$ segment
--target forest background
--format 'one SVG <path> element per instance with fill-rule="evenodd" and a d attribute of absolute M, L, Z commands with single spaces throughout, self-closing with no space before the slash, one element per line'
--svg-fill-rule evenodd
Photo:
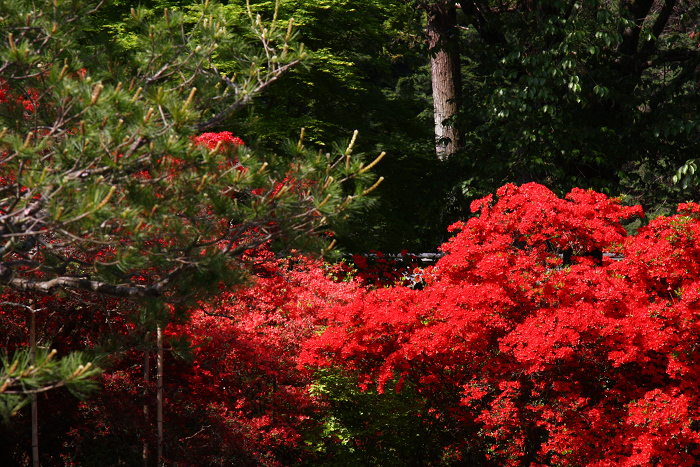
<path fill-rule="evenodd" d="M 164 276 L 130 276 L 131 288 L 102 283 L 95 298 L 81 293 L 90 287 L 75 280 L 58 292 L 42 290 L 40 281 L 13 282 L 4 268 L 1 276 L 14 288 L 4 295 L 4 304 L 45 311 L 40 333 L 57 338 L 61 353 L 94 348 L 112 353 L 101 399 L 85 403 L 57 394 L 47 404 L 54 412 L 42 419 L 46 460 L 56 465 L 125 462 L 146 466 L 165 457 L 146 453 L 156 445 L 174 462 L 196 465 L 198 455 L 209 451 L 208 464 L 215 465 L 234 459 L 242 465 L 284 465 L 308 462 L 381 464 L 402 451 L 397 464 L 512 465 L 542 456 L 548 465 L 559 465 L 566 446 L 545 456 L 545 443 L 561 442 L 516 417 L 508 429 L 521 435 L 479 431 L 475 425 L 498 426 L 496 420 L 472 419 L 458 412 L 460 381 L 433 400 L 425 391 L 438 378 L 456 378 L 456 373 L 420 374 L 400 392 L 403 375 L 388 396 L 381 395 L 387 372 L 369 368 L 359 379 L 327 369 L 312 377 L 294 369 L 296 354 L 317 328 L 333 324 L 328 304 L 346 305 L 358 300 L 360 284 L 344 282 L 349 268 L 332 269 L 336 283 L 305 259 L 274 260 L 274 252 L 288 253 L 292 246 L 313 250 L 307 239 L 317 239 L 316 220 L 295 217 L 303 207 L 327 217 L 340 251 L 433 251 L 449 237 L 447 226 L 470 217 L 469 204 L 508 183 L 539 182 L 561 197 L 575 187 L 619 197 L 624 205 L 641 204 L 648 215 L 627 226 L 631 232 L 657 215 L 673 213 L 677 203 L 698 198 L 694 176 L 698 141 L 699 5 L 690 1 L 545 1 L 512 2 L 298 1 L 250 3 L 252 13 L 295 23 L 294 52 L 272 77 L 232 116 L 222 113 L 193 129 L 221 131 L 198 142 L 213 153 L 222 148 L 236 161 L 250 156 L 250 170 L 226 173 L 244 186 L 245 219 L 266 235 L 231 251 L 256 279 L 254 288 L 239 287 L 245 273 L 222 279 L 220 259 L 205 240 L 188 254 L 194 271 L 166 301 L 174 314 L 164 313 L 160 292 Z M 75 46 L 75 56 L 88 57 L 98 49 L 103 63 L 128 63 L 144 49 L 135 23 L 182 12 L 186 27 L 195 24 L 201 8 L 182 2 L 146 2 L 135 16 L 127 3 L 116 1 L 91 12 Z M 147 370 L 165 324 L 168 351 L 184 357 L 169 364 L 173 374 L 168 438 L 153 433 L 147 400 L 163 388 Z M 343 158 L 351 153 L 387 153 L 369 174 L 355 159 L 336 180 L 318 171 L 317 149 Z M 18 466 L 30 463 L 29 433 L 5 428 L 3 448 Z M 16 232 L 5 229 L 4 266 L 26 275 L 22 261 L 36 245 L 13 241 Z M 22 347 L 27 340 L 24 314 L 5 308 L 6 348 Z M 613 216 L 602 221 L 603 240 L 579 226 L 567 226 L 596 248 L 621 243 L 617 226 L 606 232 Z M 632 412 L 641 399 L 657 405 L 669 404 L 668 393 L 640 384 L 642 388 L 620 404 Z M 498 191 L 502 199 L 529 193 L 563 217 L 565 204 L 529 186 L 521 192 Z M 672 360 L 688 349 L 653 342 L 639 356 Z M 353 192 L 361 199 L 344 223 L 341 180 L 359 181 Z M 493 401 L 521 402 L 519 379 L 489 393 Z M 599 384 L 606 390 L 634 373 L 634 366 L 617 371 L 620 355 Z M 36 126 L 37 109 L 22 99 L 22 107 L 2 117 Z M 215 63 L 224 74 L 240 65 L 242 48 L 231 47 L 230 63 L 221 57 Z M 225 295 L 211 302 L 205 301 L 199 286 L 221 287 L 219 280 L 230 283 Z M 218 11 L 233 19 L 247 16 L 247 5 L 229 1 Z M 607 202 L 577 194 L 567 200 L 606 211 Z M 181 192 L 196 196 L 208 183 L 196 173 Z M 162 216 L 163 241 L 176 241 L 182 234 Z M 193 95 L 183 92 L 181 115 L 174 113 L 172 127 L 179 129 Z M 5 37 L 4 64 L 19 57 L 12 35 Z M 76 353 L 70 371 L 78 378 L 93 376 Z M 68 437 L 48 435 L 64 416 L 73 427 Z M 663 426 L 685 436 L 692 425 L 681 417 Z M 402 275 L 383 262 L 374 285 Z M 85 136 L 99 121 L 64 130 L 70 138 Z M 33 141 L 29 136 L 6 141 L 20 155 Z M 111 192 L 96 190 L 97 209 L 110 209 Z M 654 445 L 646 461 L 631 465 L 653 465 L 666 452 Z M 82 259 L 81 267 L 94 267 L 98 274 L 113 274 L 97 260 Z M 262 178 L 268 160 L 278 162 L 277 180 Z M 384 344 L 357 359 L 386 359 Z M 182 259 L 165 256 L 152 264 L 168 269 Z M 84 83 L 88 102 L 94 105 L 102 93 Z M 192 293 L 207 304 L 191 315 Z M 408 291 L 395 291 L 400 300 L 421 302 Z M 145 127 L 152 115 L 144 108 L 135 113 Z M 136 231 L 142 227 L 138 215 L 123 222 Z M 321 183 L 293 184 L 296 173 Z M 670 295 L 687 289 L 668 278 Z M 209 168 L 221 163 L 214 155 L 201 156 Z M 260 192 L 280 203 L 255 204 Z M 679 447 L 684 462 L 692 462 L 694 451 Z M 128 294 L 142 294 L 142 302 L 118 301 Z M 133 253 L 119 267 L 139 267 Z M 211 355 L 231 360 L 223 372 Z M 377 328 L 378 343 L 396 334 Z M 62 216 L 59 205 L 50 205 L 56 224 Z M 123 415 L 144 410 L 140 423 Z M 154 193 L 165 195 L 169 173 Z M 8 84 L 20 82 L 20 74 L 5 74 Z M 140 199 L 152 217 L 158 206 Z M 252 154 L 280 154 L 263 162 Z M 167 169 L 186 175 L 187 171 L 175 164 Z M 355 342 L 337 354 L 352 355 Z M 31 83 L 19 95 L 33 97 Z M 306 359 L 322 367 L 320 354 Z M 397 335 L 410 337 L 414 323 Z M 23 202 L 19 191 L 5 199 Z M 293 243 L 287 233 L 304 231 Z M 4 360 L 7 375 L 18 370 Z M 427 317 L 414 326 L 436 324 Z M 172 153 L 185 150 L 169 142 Z M 218 185 L 209 178 L 212 197 Z M 658 300 L 673 300 L 660 291 Z M 434 284 L 453 279 L 436 277 Z M 353 267 L 363 269 L 361 257 Z"/>
<path fill-rule="evenodd" d="M 377 250 L 395 253 L 404 250 L 430 252 L 445 239 L 445 228 L 457 219 L 467 218 L 469 202 L 494 191 L 505 183 L 542 182 L 560 195 L 575 187 L 595 189 L 613 196 L 624 196 L 626 204 L 642 204 L 648 214 L 670 213 L 677 202 L 696 198 L 697 192 L 672 182 L 678 168 L 696 157 L 699 142 L 697 113 L 698 5 L 689 1 L 601 2 L 596 1 L 462 2 L 456 7 L 453 2 L 333 2 L 313 4 L 286 2 L 281 7 L 300 24 L 301 39 L 308 47 L 311 61 L 308 67 L 299 67 L 287 74 L 236 129 L 256 135 L 261 144 L 278 145 L 304 127 L 311 141 L 333 141 L 358 129 L 360 148 L 387 151 L 387 155 L 375 170 L 386 179 L 377 191 L 377 204 L 354 225 L 355 233 L 342 238 L 349 252 Z M 456 50 L 459 73 L 437 76 L 435 80 L 456 80 L 455 105 L 448 117 L 459 132 L 454 157 L 436 161 L 430 59 L 440 49 Z M 426 17 L 451 14 L 456 16 L 431 48 L 426 37 Z M 270 2 L 257 4 L 263 10 L 272 8 Z"/>
<path fill-rule="evenodd" d="M 376 192 L 377 203 L 353 224 L 353 231 L 339 238 L 346 251 L 433 251 L 445 238 L 446 226 L 469 215 L 468 203 L 507 183 L 541 182 L 562 195 L 572 187 L 590 188 L 614 196 L 623 196 L 627 204 L 642 204 L 647 213 L 670 213 L 677 202 L 695 198 L 694 184 L 677 185 L 671 180 L 679 168 L 691 169 L 698 148 L 697 115 L 698 5 L 689 1 L 600 2 L 595 0 L 579 2 L 554 0 L 541 2 L 450 2 L 368 1 L 281 2 L 280 18 L 293 18 L 308 59 L 282 76 L 271 89 L 225 126 L 236 135 L 248 135 L 250 146 L 278 150 L 286 140 L 296 140 L 304 127 L 306 142 L 319 148 L 359 131 L 358 150 L 388 153 L 374 171 L 385 179 Z M 434 130 L 430 58 L 443 49 L 457 51 L 455 80 L 454 107 L 445 120 L 458 129 L 453 158 L 436 161 L 435 148 L 441 146 Z M 94 19 L 95 38 L 107 44 L 117 35 L 117 47 L 127 54 L 133 45 L 123 21 L 130 6 L 117 1 L 100 9 Z M 431 48 L 426 34 L 426 17 L 455 15 Z M 165 8 L 188 9 L 185 2 L 146 2 L 142 4 L 154 13 Z M 255 12 L 271 17 L 275 2 L 251 2 Z M 224 8 L 231 15 L 243 15 L 246 5 L 230 1 Z"/>

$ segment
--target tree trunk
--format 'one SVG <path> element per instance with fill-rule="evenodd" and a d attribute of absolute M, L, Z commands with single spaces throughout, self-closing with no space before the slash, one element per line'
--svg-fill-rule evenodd
<path fill-rule="evenodd" d="M 143 407 L 144 423 L 144 431 L 150 425 L 149 420 L 148 389 L 150 378 L 150 353 L 147 347 L 144 353 L 144 374 L 143 378 L 144 386 L 144 403 Z M 142 457 L 143 467 L 148 467 L 149 450 L 147 433 L 145 431 L 143 436 Z M 146 345 L 148 345 L 148 334 L 145 341 Z"/>
<path fill-rule="evenodd" d="M 460 148 L 462 143 L 462 135 L 455 126 L 454 118 L 458 110 L 461 98 L 461 81 L 460 58 L 457 24 L 456 9 L 453 2 L 447 1 L 441 1 L 424 6 L 427 12 L 427 38 L 431 56 L 431 72 L 434 112 L 436 154 L 438 158 L 442 160 L 446 159 Z"/>
<path fill-rule="evenodd" d="M 649 12 L 655 0 L 626 0 L 621 2 L 620 1 L 621 16 L 627 16 L 627 19 L 632 20 L 634 24 L 629 24 L 621 28 L 620 32 L 622 39 L 618 48 L 619 53 L 630 56 L 637 52 L 641 30 Z"/>
<path fill-rule="evenodd" d="M 157 464 L 159 467 L 164 465 L 163 452 L 163 346 L 162 329 L 159 324 L 157 327 L 157 358 L 156 362 L 157 366 L 157 443 L 157 453 L 158 459 Z"/>
<path fill-rule="evenodd" d="M 32 467 L 40 467 L 39 454 L 38 420 L 38 407 L 37 394 L 32 392 L 31 397 L 31 414 L 32 436 Z M 30 314 L 30 352 L 32 365 L 36 365 L 36 335 L 35 310 L 31 309 Z"/>

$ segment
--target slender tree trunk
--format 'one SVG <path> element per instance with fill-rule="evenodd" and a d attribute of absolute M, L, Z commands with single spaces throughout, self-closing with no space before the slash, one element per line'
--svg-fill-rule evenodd
<path fill-rule="evenodd" d="M 144 374 L 143 378 L 144 382 L 144 403 L 143 407 L 144 423 L 144 427 L 148 428 L 149 424 L 148 387 L 150 376 L 150 354 L 148 348 L 144 352 Z M 144 431 L 142 453 L 143 467 L 148 467 L 148 459 L 149 449 L 147 433 Z M 148 345 L 148 334 L 146 340 L 146 345 Z"/>
<path fill-rule="evenodd" d="M 157 446 L 158 466 L 163 466 L 163 350 L 162 329 L 159 324 L 157 327 L 157 390 Z"/>
<path fill-rule="evenodd" d="M 460 148 L 462 144 L 462 135 L 454 124 L 454 118 L 458 111 L 461 99 L 461 81 L 460 58 L 457 23 L 456 9 L 453 2 L 443 1 L 426 5 L 427 17 L 427 27 L 426 32 L 431 55 L 431 73 L 434 113 L 436 156 L 442 160 L 446 159 Z"/>
<path fill-rule="evenodd" d="M 31 397 L 31 413 L 32 435 L 32 463 L 33 467 L 40 467 L 39 456 L 38 420 L 38 407 L 37 394 L 32 392 Z M 32 364 L 36 365 L 36 334 L 35 311 L 31 309 L 30 314 L 30 352 Z"/>

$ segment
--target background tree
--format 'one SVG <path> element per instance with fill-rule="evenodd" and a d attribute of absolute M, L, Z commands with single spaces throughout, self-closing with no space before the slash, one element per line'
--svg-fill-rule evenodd
<path fill-rule="evenodd" d="M 519 183 L 536 180 L 563 194 L 573 186 L 590 187 L 613 194 L 624 194 L 633 202 L 643 201 L 649 212 L 666 212 L 678 201 L 696 195 L 671 184 L 672 173 L 698 150 L 693 110 L 697 105 L 697 42 L 693 39 L 697 25 L 697 5 L 693 2 L 657 2 L 649 6 L 644 21 L 627 21 L 634 15 L 629 4 L 592 1 L 570 2 L 546 0 L 533 2 L 459 2 L 449 50 L 460 49 L 461 71 L 452 80 L 462 79 L 462 110 L 450 120 L 463 136 L 464 151 L 443 165 L 430 156 L 434 146 L 430 52 L 426 39 L 427 15 L 413 3 L 382 1 L 365 2 L 287 3 L 305 25 L 302 35 L 314 60 L 307 69 L 299 67 L 283 78 L 274 93 L 262 98 L 243 125 L 259 129 L 262 145 L 276 145 L 282 135 L 292 135 L 293 126 L 306 126 L 310 138 L 360 129 L 364 144 L 388 151 L 377 171 L 387 179 L 377 192 L 379 200 L 341 241 L 350 251 L 418 249 L 429 251 L 445 239 L 444 228 L 456 219 L 468 217 L 468 203 L 509 181 Z M 638 34 L 637 51 L 632 55 L 622 54 L 623 31 Z M 261 3 L 252 7 L 265 11 L 269 4 Z"/>
<path fill-rule="evenodd" d="M 698 69 L 699 50 L 694 39 L 698 15 L 697 2 L 676 1 L 610 2 L 594 1 L 568 2 L 544 0 L 532 2 L 462 2 L 465 62 L 473 79 L 465 80 L 465 95 L 472 96 L 464 104 L 462 124 L 469 129 L 463 161 L 462 192 L 467 193 L 483 190 L 478 185 L 496 186 L 507 180 L 516 182 L 539 181 L 563 193 L 573 186 L 594 188 L 609 193 L 625 193 L 648 208 L 664 208 L 694 193 L 682 193 L 671 185 L 670 178 L 676 168 L 697 151 L 697 122 L 693 115 L 698 102 L 697 88 L 694 84 Z"/>
<path fill-rule="evenodd" d="M 421 251 L 434 249 L 443 233 L 433 228 L 440 223 L 437 206 L 441 205 L 442 174 L 435 164 L 435 144 L 432 111 L 429 54 L 421 19 L 426 15 L 404 0 L 386 0 L 311 2 L 289 0 L 280 6 L 285 15 L 294 15 L 295 23 L 300 24 L 299 37 L 310 57 L 305 66 L 296 67 L 280 79 L 272 92 L 265 95 L 252 107 L 248 119 L 236 121 L 238 133 L 259 135 L 258 145 L 277 148 L 285 138 L 295 137 L 299 127 L 306 128 L 306 138 L 315 144 L 346 137 L 349 132 L 359 130 L 358 148 L 387 152 L 386 157 L 372 170 L 386 179 L 376 191 L 378 201 L 338 237 L 339 245 L 354 253 L 377 249 L 398 252 L 405 248 Z M 269 12 L 270 2 L 253 2 L 252 9 Z"/>
<path fill-rule="evenodd" d="M 426 11 L 427 20 L 426 31 L 427 41 L 430 54 L 433 112 L 435 131 L 435 144 L 437 157 L 442 160 L 447 158 L 461 148 L 463 137 L 456 124 L 456 118 L 462 97 L 462 88 L 459 31 L 457 27 L 457 10 L 454 1 L 447 0 L 431 3 L 427 2 L 419 4 L 418 8 Z"/>

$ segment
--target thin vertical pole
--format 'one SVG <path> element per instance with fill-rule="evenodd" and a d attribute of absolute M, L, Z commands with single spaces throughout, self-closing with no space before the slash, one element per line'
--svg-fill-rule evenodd
<path fill-rule="evenodd" d="M 157 327 L 157 426 L 158 438 L 157 442 L 158 458 L 158 466 L 163 466 L 163 350 L 162 329 L 159 324 Z"/>
<path fill-rule="evenodd" d="M 144 403 L 143 407 L 144 423 L 143 446 L 142 458 L 143 462 L 143 467 L 148 467 L 148 455 L 149 451 L 148 440 L 149 424 L 148 387 L 150 376 L 150 356 L 148 348 L 144 352 L 144 373 L 143 377 L 144 385 Z M 146 337 L 146 345 L 148 345 L 148 334 Z"/>
<path fill-rule="evenodd" d="M 32 463 L 33 467 L 39 467 L 39 449 L 38 426 L 38 408 L 37 395 L 35 392 L 31 394 L 31 412 L 32 434 Z M 36 365 L 36 335 L 35 310 L 31 309 L 30 312 L 30 353 L 32 365 Z"/>

